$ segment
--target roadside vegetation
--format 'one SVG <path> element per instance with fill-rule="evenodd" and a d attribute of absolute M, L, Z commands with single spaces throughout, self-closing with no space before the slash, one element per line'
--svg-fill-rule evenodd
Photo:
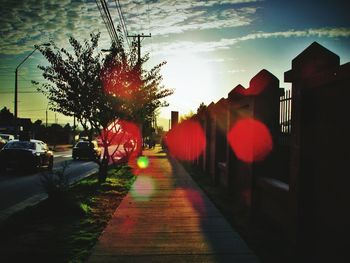
<path fill-rule="evenodd" d="M 163 62 L 151 68 L 144 66 L 150 58 L 148 54 L 139 57 L 137 39 L 133 40 L 129 50 L 125 45 L 125 41 L 119 29 L 116 38 L 107 52 L 99 52 L 99 45 L 100 33 L 91 33 L 90 38 L 81 42 L 72 36 L 69 39 L 70 48 L 58 47 L 53 40 L 48 45 L 36 46 L 49 63 L 45 66 L 38 66 L 43 76 L 46 81 L 41 83 L 32 81 L 39 91 L 43 93 L 49 101 L 49 109 L 67 116 L 74 117 L 88 135 L 89 140 L 98 137 L 104 150 L 102 158 L 94 160 L 99 166 L 99 182 L 104 183 L 107 177 L 107 168 L 109 163 L 115 161 L 115 155 L 128 160 L 131 156 L 140 154 L 142 143 L 142 137 L 150 137 L 154 131 L 152 124 L 159 108 L 169 105 L 163 100 L 172 94 L 173 90 L 167 88 L 162 85 L 161 69 L 166 62 Z M 109 152 L 110 146 L 116 146 L 114 152 Z M 118 151 L 119 146 L 123 147 L 123 151 Z"/>
<path fill-rule="evenodd" d="M 127 193 L 135 179 L 135 177 L 128 166 L 121 166 L 117 168 L 112 168 L 108 170 L 108 177 L 104 183 L 99 183 L 97 174 L 82 180 L 71 186 L 54 198 L 49 198 L 35 206 L 27 208 L 9 218 L 9 219 L 0 226 L 0 243 L 1 249 L 0 258 L 0 262 L 82 262 L 86 260 L 98 238 L 123 198 Z"/>

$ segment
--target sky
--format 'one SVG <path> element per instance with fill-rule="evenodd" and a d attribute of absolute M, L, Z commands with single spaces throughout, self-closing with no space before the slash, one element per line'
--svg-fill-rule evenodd
<path fill-rule="evenodd" d="M 169 107 L 161 109 L 158 124 L 167 128 L 171 110 L 179 111 L 180 115 L 187 114 L 191 111 L 195 112 L 202 101 L 207 105 L 224 97 L 239 83 L 248 88 L 250 79 L 262 69 L 267 69 L 279 79 L 281 87 L 290 88 L 289 83 L 284 83 L 283 75 L 291 66 L 291 60 L 313 42 L 316 41 L 340 56 L 342 64 L 350 61 L 350 19 L 346 2 L 338 0 L 328 1 L 297 0 L 291 1 L 263 0 L 208 0 L 204 1 L 142 0 L 119 0 L 129 34 L 151 34 L 152 38 L 145 38 L 142 43 L 142 54 L 149 53 L 150 59 L 147 66 L 151 67 L 163 61 L 168 62 L 162 69 L 163 83 L 166 87 L 174 89 L 174 94 L 168 98 Z M 94 0 L 0 0 L 2 11 L 0 21 L 0 108 L 7 106 L 13 113 L 15 67 L 33 50 L 34 45 L 54 40 L 58 46 L 68 48 L 68 37 L 72 35 L 81 41 L 89 37 L 89 32 L 102 32 L 99 49 L 108 48 L 110 44 L 110 39 Z M 48 104 L 44 96 L 36 91 L 30 80 L 44 81 L 37 66 L 46 64 L 45 60 L 40 53 L 36 52 L 19 68 L 19 96 L 18 113 L 19 117 L 45 120 L 45 113 Z M 116 27 L 119 23 L 115 1 L 108 1 L 110 11 Z M 58 123 L 65 124 L 73 119 L 57 114 Z M 49 123 L 55 122 L 55 113 L 49 111 Z"/>

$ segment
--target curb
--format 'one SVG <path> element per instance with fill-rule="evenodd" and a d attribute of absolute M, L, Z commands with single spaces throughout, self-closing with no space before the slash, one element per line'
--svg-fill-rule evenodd
<path fill-rule="evenodd" d="M 37 194 L 28 198 L 27 199 L 0 212 L 0 224 L 1 224 L 10 217 L 14 214 L 28 207 L 33 206 L 39 203 L 44 200 L 48 197 L 46 193 L 40 193 L 42 194 Z"/>
<path fill-rule="evenodd" d="M 34 206 L 48 198 L 48 195 L 45 193 L 41 193 L 32 196 L 23 201 L 1 211 L 0 212 L 0 225 L 4 222 L 10 217 L 14 214 L 28 207 Z M 94 168 L 86 173 L 78 176 L 71 181 L 70 185 L 74 184 L 78 181 L 91 176 L 97 172 Z"/>

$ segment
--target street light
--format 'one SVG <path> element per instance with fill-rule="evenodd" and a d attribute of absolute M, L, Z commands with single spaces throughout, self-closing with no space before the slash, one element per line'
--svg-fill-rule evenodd
<path fill-rule="evenodd" d="M 20 64 L 16 67 L 15 72 L 15 86 L 14 103 L 14 110 L 16 126 L 16 130 L 15 131 L 17 136 L 18 130 L 18 70 L 23 63 L 41 46 L 45 46 L 47 47 L 51 45 L 50 43 L 45 43 L 43 44 L 37 46 L 36 45 L 34 50 L 22 60 Z"/>

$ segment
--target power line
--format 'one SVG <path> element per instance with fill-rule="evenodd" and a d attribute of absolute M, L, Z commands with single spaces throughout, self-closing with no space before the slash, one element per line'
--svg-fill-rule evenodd
<path fill-rule="evenodd" d="M 100 12 L 102 19 L 110 36 L 110 37 L 113 42 L 113 34 L 110 27 L 107 17 L 106 17 L 104 12 L 103 9 L 101 2 L 98 0 L 96 0 L 96 3 Z"/>
<path fill-rule="evenodd" d="M 6 71 L 10 74 L 13 74 L 14 72 L 14 70 L 6 68 L 0 68 L 0 72 L 5 71 Z"/>
<path fill-rule="evenodd" d="M 115 0 L 115 2 L 117 9 L 120 21 L 120 24 L 123 31 L 126 36 L 126 40 L 130 49 L 130 44 L 128 38 L 130 37 L 135 38 L 137 39 L 138 55 L 138 60 L 140 63 L 141 59 L 141 41 L 146 37 L 151 37 L 151 34 L 147 35 L 143 34 L 129 35 L 128 32 L 126 24 L 124 15 L 123 14 L 119 0 Z M 118 40 L 118 36 L 115 30 L 112 18 L 111 17 L 108 7 L 105 1 L 106 0 L 95 0 L 98 7 L 100 11 L 101 16 L 109 33 L 112 40 L 113 42 L 113 39 Z"/>
<path fill-rule="evenodd" d="M 36 91 L 19 91 L 16 93 L 27 93 L 25 94 L 32 93 L 40 93 Z M 15 92 L 11 91 L 13 92 L 4 92 L 0 91 L 0 94 L 12 94 Z"/>
<path fill-rule="evenodd" d="M 44 111 L 47 109 L 35 109 L 25 110 L 21 109 L 21 112 L 35 112 L 40 111 Z"/>
<path fill-rule="evenodd" d="M 104 23 L 109 34 L 112 42 L 117 42 L 118 38 L 113 22 L 109 12 L 107 4 L 105 1 L 106 0 L 95 0 L 99 10 Z"/>
<path fill-rule="evenodd" d="M 122 9 L 119 0 L 115 0 L 115 2 L 117 9 L 119 17 L 120 23 L 121 26 L 125 36 L 126 41 L 129 47 L 130 50 L 131 48 L 131 46 L 128 37 L 129 34 L 127 28 L 124 15 L 122 11 Z"/>
<path fill-rule="evenodd" d="M 114 38 L 114 41 L 117 42 L 118 38 L 117 33 L 115 29 L 114 24 L 109 11 L 108 6 L 105 0 L 101 0 L 103 8 L 104 8 L 104 11 L 107 16 L 108 20 L 110 24 L 110 26 L 112 30 Z"/>
<path fill-rule="evenodd" d="M 151 34 L 146 35 L 143 33 L 139 34 L 129 35 L 128 33 L 128 37 L 136 38 L 137 42 L 138 54 L 138 62 L 142 61 L 141 60 L 141 42 L 144 38 L 149 37 L 151 37 Z M 140 15 L 140 13 L 137 5 L 138 13 L 139 17 Z M 119 4 L 119 0 L 118 0 L 118 2 Z M 148 6 L 149 8 L 149 5 Z"/>
<path fill-rule="evenodd" d="M 151 28 L 150 15 L 150 7 L 149 2 L 147 2 L 148 8 L 148 13 L 147 11 L 148 19 L 148 31 L 151 32 Z M 153 53 L 153 41 L 151 37 L 150 41 L 151 39 L 151 50 Z"/>

